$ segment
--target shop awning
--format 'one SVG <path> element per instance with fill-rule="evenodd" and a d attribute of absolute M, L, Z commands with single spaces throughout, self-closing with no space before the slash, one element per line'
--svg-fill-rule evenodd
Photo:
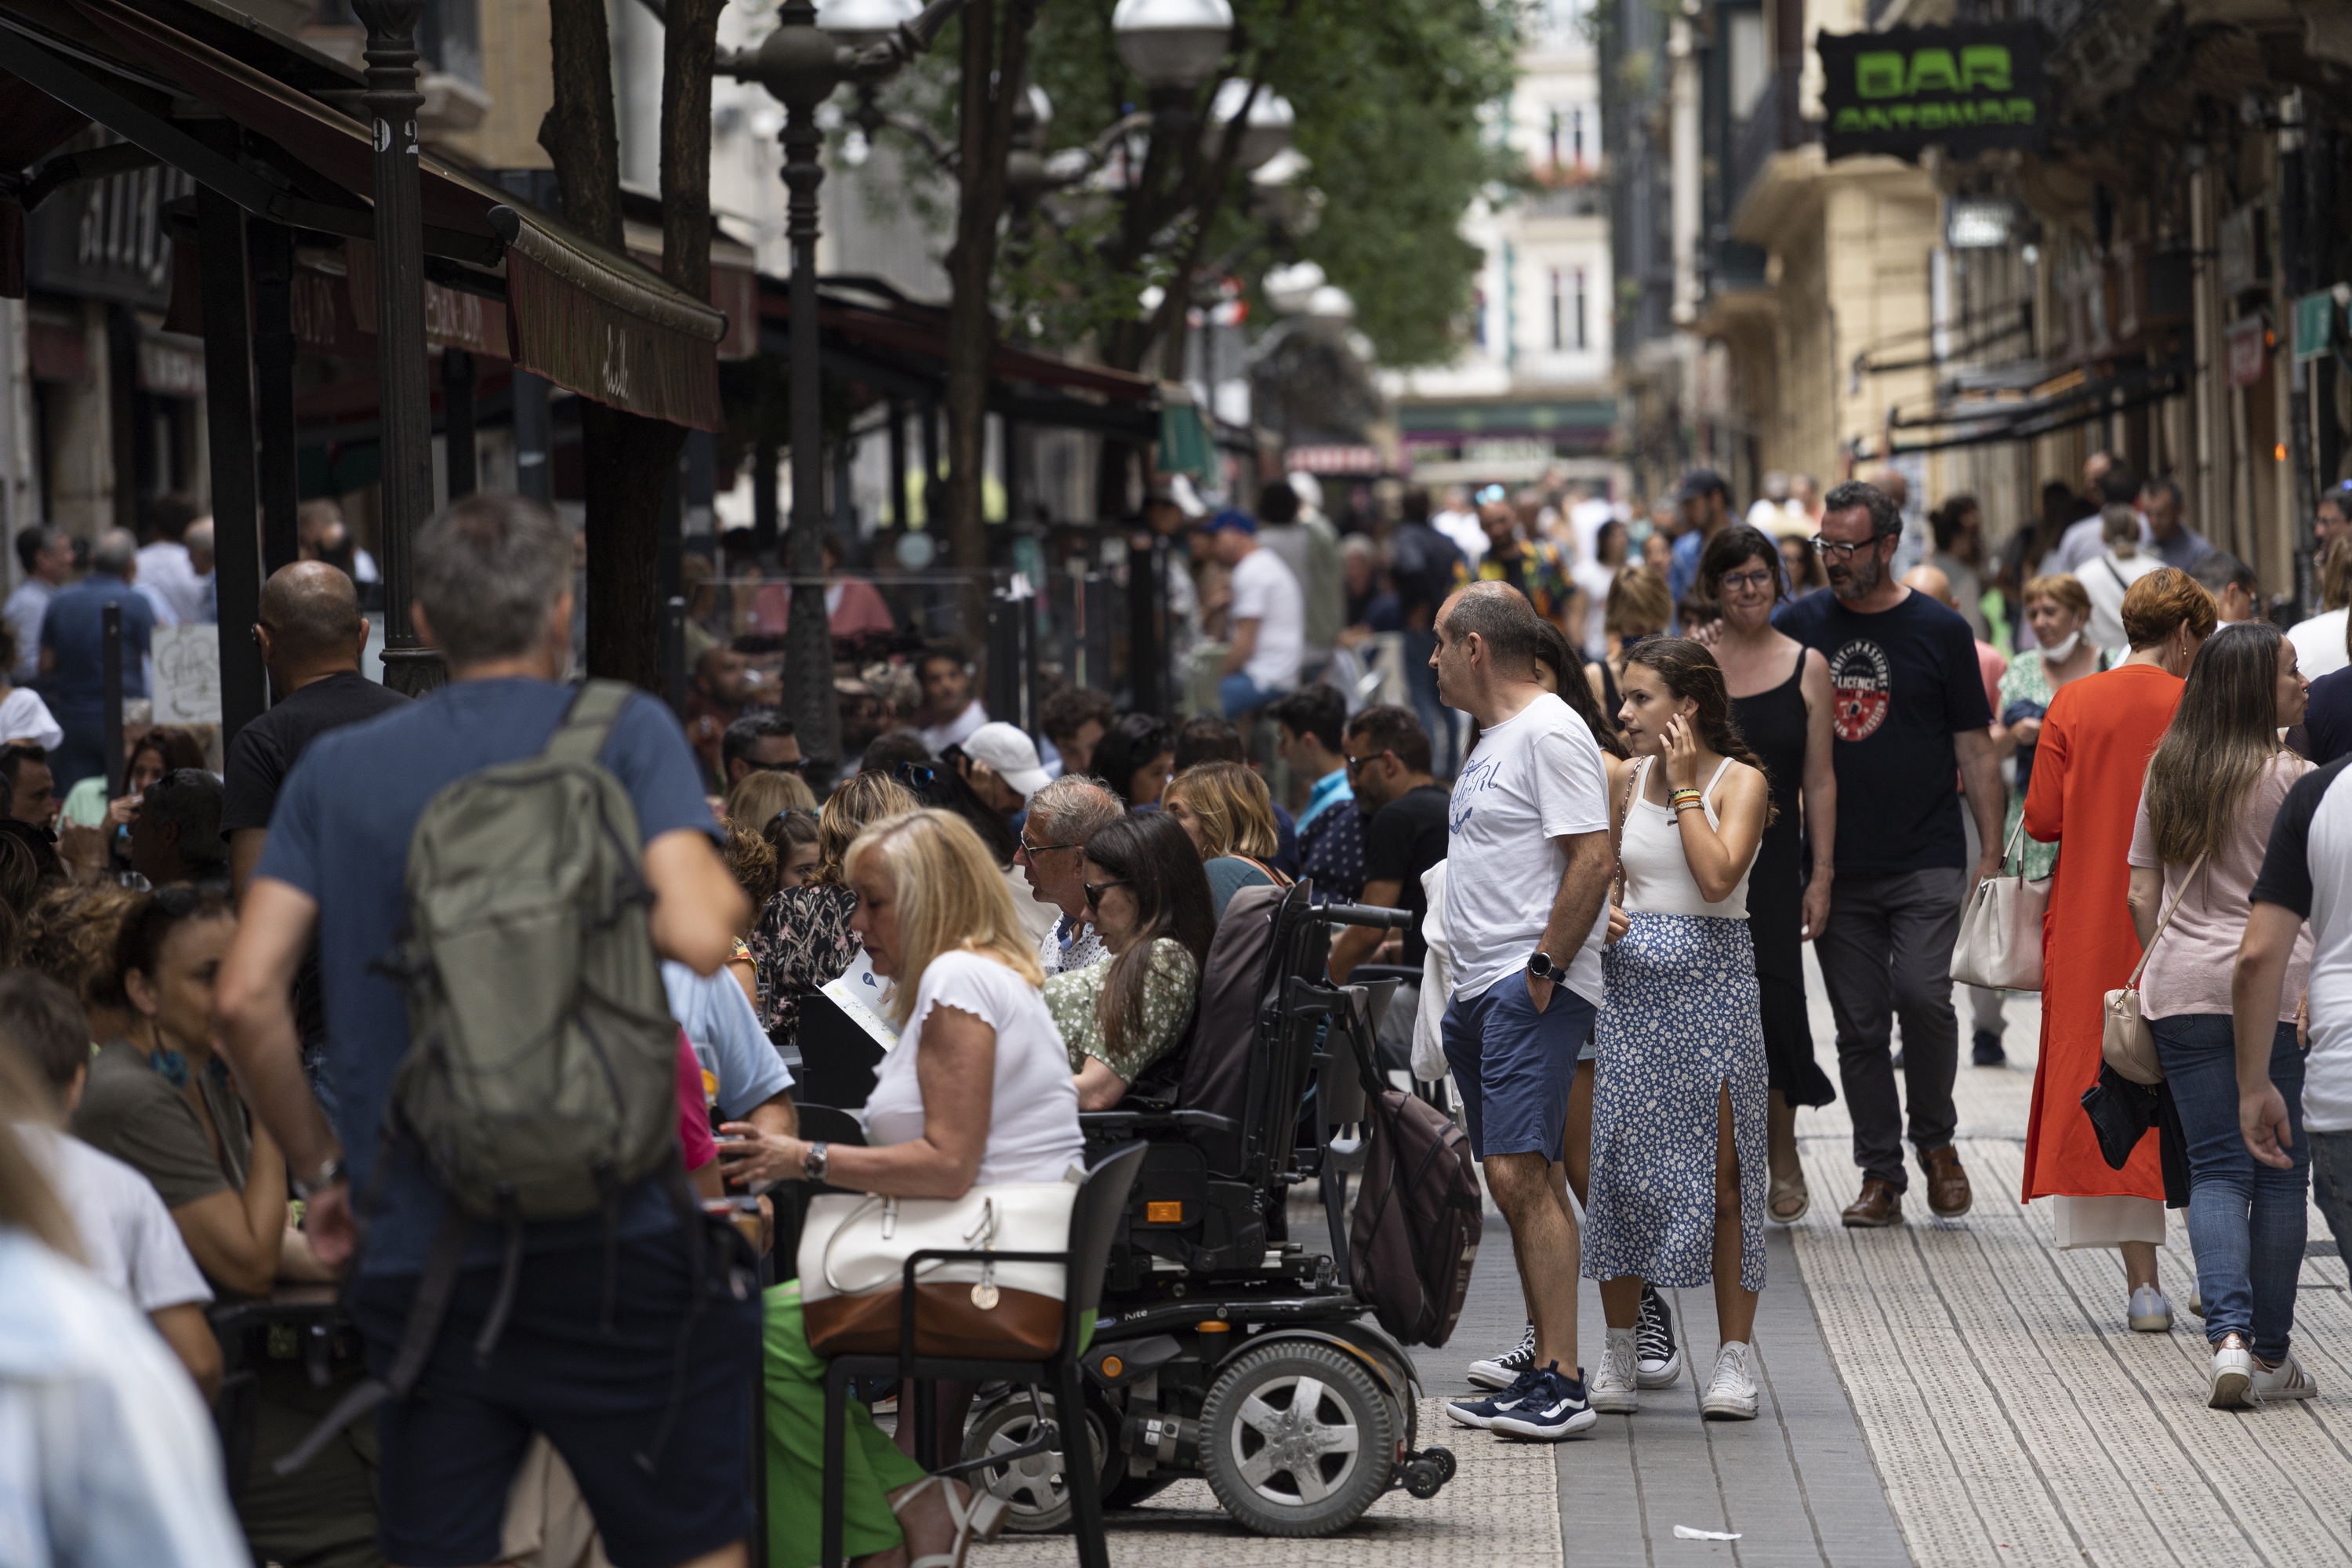
<path fill-rule="evenodd" d="M 1888 416 L 1886 451 L 1876 455 L 1880 458 L 2040 438 L 2179 395 L 2185 390 L 2190 367 L 2185 362 L 2170 360 L 2096 376 L 2076 369 L 2017 395 L 1940 400 L 1932 412 L 1906 414 L 1899 407 Z M 1919 432 L 1906 439 L 1904 431 Z"/>
<path fill-rule="evenodd" d="M 819 330 L 852 341 L 943 363 L 948 355 L 944 312 L 913 304 L 898 304 L 887 310 L 850 305 L 831 297 L 820 300 Z M 1097 365 L 1087 365 L 1012 345 L 1000 344 L 990 357 L 991 376 L 1091 394 L 1114 402 L 1147 403 L 1158 396 L 1159 384 L 1148 377 Z M 790 324 L 791 310 L 783 282 L 776 281 L 763 291 L 759 306 L 764 318 Z"/>
<path fill-rule="evenodd" d="M 0 67 L 265 218 L 357 241 L 373 239 L 373 148 L 360 122 L 178 29 L 112 0 L 0 0 Z M 509 358 L 572 392 L 642 415 L 708 430 L 721 425 L 715 349 L 728 328 L 725 315 L 634 262 L 571 233 L 552 219 L 462 172 L 428 156 L 419 161 L 426 252 L 480 269 L 479 288 L 504 293 L 504 335 Z M 272 142 L 288 190 L 216 153 L 170 119 L 155 86 L 194 98 Z"/>

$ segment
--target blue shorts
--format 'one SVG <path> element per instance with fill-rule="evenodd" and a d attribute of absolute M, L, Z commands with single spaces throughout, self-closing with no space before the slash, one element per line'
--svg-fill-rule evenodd
<path fill-rule="evenodd" d="M 734 1295 L 728 1256 L 711 1247 L 705 1300 L 681 1367 L 677 1338 L 691 1290 L 684 1229 L 619 1246 L 612 1332 L 602 1330 L 606 1255 L 602 1246 L 525 1255 L 510 1315 L 486 1366 L 477 1368 L 472 1347 L 499 1281 L 498 1268 L 462 1271 L 432 1358 L 413 1397 L 379 1407 L 381 1543 L 388 1560 L 405 1568 L 457 1568 L 498 1561 L 509 1489 L 533 1430 L 544 1433 L 572 1472 L 616 1568 L 665 1568 L 748 1537 L 754 1522 L 748 1490 L 751 1402 L 760 1363 L 757 1294 Z M 382 1376 L 394 1353 L 419 1276 L 362 1276 L 352 1300 L 372 1371 Z M 657 1457 L 647 1452 L 667 1415 L 669 1422 Z"/>
<path fill-rule="evenodd" d="M 1245 673 L 1237 672 L 1222 678 L 1219 689 L 1221 704 L 1227 719 L 1235 719 L 1258 709 L 1286 694 L 1286 689 L 1271 689 L 1261 687 Z"/>
<path fill-rule="evenodd" d="M 1445 1055 L 1462 1098 L 1474 1157 L 1539 1152 L 1550 1163 L 1561 1161 L 1567 1107 L 1580 1054 L 1591 1036 L 1598 1007 L 1564 984 L 1555 984 L 1548 1008 L 1537 1014 L 1524 973 L 1514 972 L 1475 998 L 1454 997 L 1444 1010 L 1441 1030 Z"/>

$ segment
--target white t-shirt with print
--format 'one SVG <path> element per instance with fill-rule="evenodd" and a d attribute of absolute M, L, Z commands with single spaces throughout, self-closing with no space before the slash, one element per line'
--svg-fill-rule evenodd
<path fill-rule="evenodd" d="M 1286 691 L 1296 687 L 1303 658 L 1305 615 L 1303 596 L 1297 578 L 1274 551 L 1260 545 L 1231 570 L 1231 621 L 1255 620 L 1258 624 L 1255 650 L 1243 670 L 1263 691 Z"/>
<path fill-rule="evenodd" d="M 1568 863 L 1560 837 L 1609 830 L 1609 815 L 1603 756 L 1584 722 L 1559 698 L 1547 692 L 1504 723 L 1486 729 L 1456 779 L 1450 802 L 1448 865 L 1443 918 L 1452 949 L 1454 995 L 1465 999 L 1479 995 L 1507 975 L 1521 973 L 1541 942 Z M 1601 959 L 1608 921 L 1598 914 L 1581 948 L 1575 955 L 1549 954 L 1569 973 L 1569 987 L 1598 1007 L 1605 996 Z"/>

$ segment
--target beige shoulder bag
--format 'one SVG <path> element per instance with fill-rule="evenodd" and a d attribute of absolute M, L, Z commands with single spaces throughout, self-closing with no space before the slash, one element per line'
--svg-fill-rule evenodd
<path fill-rule="evenodd" d="M 2049 879 L 2029 880 L 2025 876 L 2021 845 L 2024 826 L 2021 813 L 2004 851 L 2001 873 L 1976 884 L 1965 906 L 1948 973 L 1953 981 L 1991 990 L 2038 991 L 2042 987 L 2043 921 L 2050 885 Z M 2017 875 L 2007 874 L 2010 857 L 2017 856 Z"/>
<path fill-rule="evenodd" d="M 2140 1085 L 2155 1085 L 2164 1079 L 2153 1035 L 2143 1016 L 2138 984 L 2157 943 L 2160 942 L 2189 885 L 2204 864 L 2207 857 L 2201 852 L 2188 870 L 2179 891 L 2167 903 L 2157 928 L 2123 988 L 2106 991 L 2104 1003 L 2102 1052 L 2104 1062 L 2122 1077 Z"/>

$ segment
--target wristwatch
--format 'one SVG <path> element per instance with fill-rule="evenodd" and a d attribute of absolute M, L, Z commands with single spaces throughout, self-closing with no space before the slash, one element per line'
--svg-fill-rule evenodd
<path fill-rule="evenodd" d="M 341 1157 L 329 1158 L 313 1176 L 306 1180 L 298 1178 L 291 1181 L 291 1185 L 297 1196 L 306 1202 L 320 1191 L 343 1182 L 347 1177 Z"/>
<path fill-rule="evenodd" d="M 827 1176 L 829 1147 L 825 1142 L 812 1142 L 808 1146 L 802 1163 L 802 1173 L 804 1179 L 814 1183 L 824 1183 Z"/>
<path fill-rule="evenodd" d="M 1534 978 L 1557 984 L 1563 983 L 1569 978 L 1568 973 L 1555 964 L 1547 953 L 1539 951 L 1531 956 L 1527 967 L 1529 974 Z"/>

